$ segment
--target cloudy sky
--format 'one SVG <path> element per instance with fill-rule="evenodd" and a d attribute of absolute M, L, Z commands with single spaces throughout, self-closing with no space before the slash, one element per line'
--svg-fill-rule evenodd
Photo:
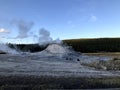
<path fill-rule="evenodd" d="M 50 32 L 50 36 L 54 39 L 58 38 L 63 39 L 84 38 L 88 38 L 109 37 L 119 37 L 120 35 L 120 0 L 0 0 L 0 38 L 1 42 L 19 42 L 30 43 L 35 41 L 35 37 L 39 37 L 39 31 L 42 27 Z"/>

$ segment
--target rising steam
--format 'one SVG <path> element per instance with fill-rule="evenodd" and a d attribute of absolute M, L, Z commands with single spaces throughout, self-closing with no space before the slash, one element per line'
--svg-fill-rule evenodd
<path fill-rule="evenodd" d="M 53 39 L 50 35 L 50 32 L 44 28 L 40 28 L 42 29 L 39 29 L 39 35 L 37 36 L 38 35 L 33 35 L 34 40 L 36 41 L 37 39 L 37 43 L 40 45 L 44 45 L 54 43 L 62 43 L 62 41 L 58 38 L 54 40 Z"/>
<path fill-rule="evenodd" d="M 28 31 L 29 33 L 31 29 L 34 24 L 33 22 L 26 22 L 22 20 L 18 20 L 20 21 L 12 21 L 12 24 L 16 26 L 18 29 L 18 34 L 16 38 L 21 39 L 27 38 L 28 36 Z"/>
<path fill-rule="evenodd" d="M 39 30 L 39 37 L 38 38 L 40 46 L 41 45 L 49 43 L 50 43 L 54 40 L 50 37 L 50 32 L 43 28 Z"/>
<path fill-rule="evenodd" d="M 54 39 L 50 36 L 50 32 L 44 28 L 42 28 L 38 30 L 38 34 L 37 35 L 33 32 L 34 33 L 31 33 L 31 29 L 34 24 L 33 22 L 27 22 L 23 20 L 13 20 L 10 24 L 10 25 L 14 25 L 17 29 L 18 31 L 18 35 L 15 37 L 11 38 L 11 37 L 7 39 L 20 40 L 24 40 L 28 38 L 26 37 L 30 37 L 32 39 L 30 40 L 35 39 L 37 40 L 33 40 L 33 43 L 37 43 L 36 42 L 40 45 L 45 45 L 53 43 L 61 43 L 61 40 L 60 39 L 52 40 Z M 0 51 L 2 51 L 10 53 L 17 53 L 17 50 L 15 47 L 16 50 L 13 50 L 10 48 L 5 44 L 3 46 L 1 43 L 0 47 Z M 1 28 L 0 31 L 0 33 L 9 33 L 9 31 L 3 28 Z"/>

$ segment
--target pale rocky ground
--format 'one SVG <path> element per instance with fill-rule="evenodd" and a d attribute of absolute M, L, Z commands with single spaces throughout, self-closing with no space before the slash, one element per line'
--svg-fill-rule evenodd
<path fill-rule="evenodd" d="M 15 75 L 34 75 L 39 76 L 43 75 L 61 76 L 76 76 L 74 77 L 80 76 L 93 77 L 110 76 L 120 76 L 120 72 L 118 71 L 114 71 L 98 70 L 94 68 L 81 65 L 81 63 L 89 63 L 98 60 L 108 60 L 111 58 L 109 57 L 104 57 L 106 56 L 101 57 L 93 56 L 88 56 L 81 54 L 76 53 L 73 51 L 72 50 L 70 51 L 66 48 L 62 47 L 58 45 L 52 45 L 48 47 L 48 48 L 41 52 L 35 53 L 29 53 L 11 54 L 0 54 L 0 75 L 6 75 L 4 76 Z"/>
<path fill-rule="evenodd" d="M 45 57 L 38 54 L 34 55 L 19 55 L 3 54 L 5 55 L 0 55 L 0 74 L 3 75 L 39 75 L 37 76 L 42 75 L 65 76 L 97 76 L 95 77 L 100 76 L 120 76 L 120 74 L 119 72 L 107 71 L 102 71 L 96 70 L 93 68 L 88 67 L 84 66 L 81 65 L 80 62 L 81 61 L 67 60 L 65 58 L 61 58 L 56 56 L 51 56 Z"/>

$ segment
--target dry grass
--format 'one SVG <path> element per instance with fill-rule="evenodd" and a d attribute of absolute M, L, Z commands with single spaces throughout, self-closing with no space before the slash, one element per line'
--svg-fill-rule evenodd
<path fill-rule="evenodd" d="M 114 53 L 83 53 L 86 55 L 90 56 L 94 56 L 103 57 L 104 56 L 111 57 L 111 60 L 105 61 L 97 61 L 87 64 L 83 63 L 82 65 L 89 66 L 87 67 L 92 67 L 97 69 L 108 70 L 112 70 L 116 71 L 120 70 L 120 52 L 116 52 Z"/>
<path fill-rule="evenodd" d="M 109 52 L 102 52 L 100 53 L 83 53 L 83 54 L 91 56 L 109 56 L 114 58 L 115 57 L 119 57 L 120 59 L 120 52 L 113 52 L 115 53 Z"/>
<path fill-rule="evenodd" d="M 111 60 L 109 61 L 105 61 L 104 63 L 98 62 L 94 62 L 87 64 L 82 64 L 82 65 L 95 68 L 96 69 L 108 70 L 107 71 L 109 70 L 118 71 L 120 70 L 120 60 Z"/>
<path fill-rule="evenodd" d="M 81 63 L 81 65 L 82 65 L 95 68 L 96 69 L 103 70 L 107 70 L 106 63 L 105 61 L 94 61 L 96 62 L 88 63 Z"/>

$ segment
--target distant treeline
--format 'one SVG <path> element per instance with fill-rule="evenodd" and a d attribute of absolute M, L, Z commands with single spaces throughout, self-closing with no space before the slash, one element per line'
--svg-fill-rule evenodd
<path fill-rule="evenodd" d="M 120 52 L 120 38 L 100 38 L 96 39 L 75 39 L 67 40 L 63 40 L 63 43 L 68 45 L 71 46 L 72 46 L 72 48 L 76 51 L 84 53 L 93 52 Z M 36 52 L 44 50 L 48 45 L 41 46 L 38 44 L 8 44 L 9 47 L 17 49 L 19 52 L 19 50 L 27 52 L 26 51 L 32 52 Z"/>
<path fill-rule="evenodd" d="M 44 45 L 34 44 L 6 44 L 11 48 L 18 50 L 17 51 L 30 52 L 38 52 L 43 50 L 49 45 L 45 45 L 43 46 Z"/>
<path fill-rule="evenodd" d="M 100 38 L 98 39 L 77 39 L 65 40 L 62 42 L 66 43 L 70 46 L 72 46 L 75 51 L 84 52 L 84 53 L 93 52 L 120 52 L 120 38 Z"/>

